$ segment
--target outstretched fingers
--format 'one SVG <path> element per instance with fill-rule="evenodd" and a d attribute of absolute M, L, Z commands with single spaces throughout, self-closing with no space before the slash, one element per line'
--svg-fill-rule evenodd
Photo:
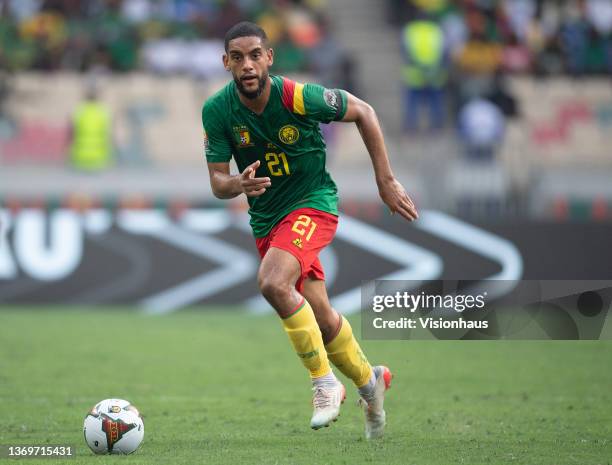
<path fill-rule="evenodd" d="M 254 197 L 262 195 L 271 185 L 271 181 L 269 177 L 255 177 L 256 171 L 260 164 L 259 159 L 246 168 L 240 175 L 240 184 L 243 191 L 248 197 Z"/>

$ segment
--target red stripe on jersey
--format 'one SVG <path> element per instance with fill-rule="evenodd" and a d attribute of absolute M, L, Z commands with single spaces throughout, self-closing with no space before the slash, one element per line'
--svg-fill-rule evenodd
<path fill-rule="evenodd" d="M 289 79 L 283 78 L 282 103 L 289 111 L 294 112 L 294 92 L 296 83 Z"/>

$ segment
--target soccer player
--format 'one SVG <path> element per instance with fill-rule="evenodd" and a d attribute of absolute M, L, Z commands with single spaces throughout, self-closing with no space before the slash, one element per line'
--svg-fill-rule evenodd
<path fill-rule="evenodd" d="M 225 35 L 224 65 L 234 79 L 206 101 L 202 113 L 205 149 L 212 191 L 216 197 L 226 199 L 245 194 L 249 204 L 250 222 L 261 258 L 257 281 L 262 294 L 275 309 L 298 356 L 310 374 L 314 390 L 311 427 L 318 430 L 336 420 L 345 397 L 345 388 L 335 376 L 329 362 L 354 382 L 364 407 L 366 438 L 381 437 L 385 426 L 384 395 L 390 385 L 391 373 L 386 366 L 371 366 L 354 338 L 349 322 L 331 307 L 326 290 L 319 252 L 333 240 L 338 221 L 337 188 L 325 167 L 326 151 L 319 124 L 334 121 L 355 122 L 371 158 L 380 196 L 391 212 L 413 221 L 418 216 L 415 206 L 393 174 L 388 159 L 381 129 L 374 110 L 366 103 L 343 90 L 327 89 L 315 84 L 302 84 L 283 77 L 268 74 L 273 61 L 273 51 L 268 45 L 266 34 L 258 25 L 242 21 L 231 28 Z M 229 163 L 233 156 L 241 173 L 231 175 Z"/>

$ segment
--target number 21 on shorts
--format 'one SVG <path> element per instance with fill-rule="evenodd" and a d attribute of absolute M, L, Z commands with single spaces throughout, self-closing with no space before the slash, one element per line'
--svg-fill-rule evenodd
<path fill-rule="evenodd" d="M 317 226 L 317 225 L 309 216 L 305 215 L 299 215 L 292 227 L 292 231 L 297 233 L 303 236 L 306 234 L 305 240 L 309 241 L 313 234 Z"/>

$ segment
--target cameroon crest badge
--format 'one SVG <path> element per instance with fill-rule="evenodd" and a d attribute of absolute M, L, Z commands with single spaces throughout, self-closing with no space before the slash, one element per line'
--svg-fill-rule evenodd
<path fill-rule="evenodd" d="M 246 126 L 234 126 L 233 129 L 234 133 L 234 137 L 236 144 L 239 148 L 249 147 L 254 145 L 251 140 L 251 136 L 249 131 Z"/>
<path fill-rule="evenodd" d="M 299 130 L 295 126 L 291 125 L 284 125 L 279 131 L 278 136 L 281 141 L 285 144 L 290 145 L 294 144 L 299 138 Z"/>

